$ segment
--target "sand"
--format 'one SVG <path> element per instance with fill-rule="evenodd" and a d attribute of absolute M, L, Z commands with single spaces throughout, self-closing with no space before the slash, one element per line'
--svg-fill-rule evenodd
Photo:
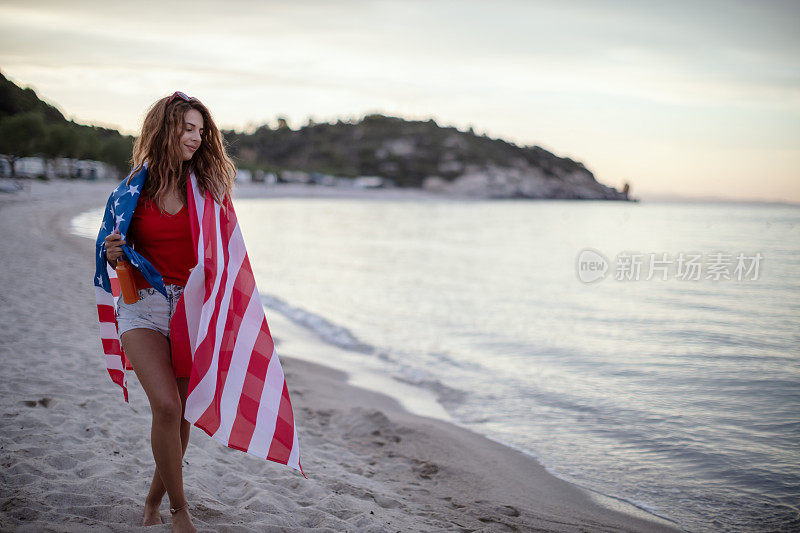
<path fill-rule="evenodd" d="M 197 529 L 208 531 L 677 531 L 664 523 L 599 505 L 589 492 L 552 476 L 534 458 L 447 422 L 413 414 L 392 398 L 348 383 L 350 376 L 341 371 L 311 362 L 292 353 L 311 352 L 319 360 L 335 357 L 335 349 L 319 341 L 314 334 L 267 310 L 292 399 L 306 480 L 293 469 L 224 447 L 194 427 L 183 463 L 185 491 Z M 113 183 L 33 182 L 26 191 L 0 195 L 0 356 L 0 460 L 0 531 L 169 531 L 168 498 L 162 504 L 163 525 L 141 528 L 142 507 L 154 466 L 149 436 L 151 417 L 147 399 L 133 372 L 128 373 L 131 404 L 123 402 L 121 390 L 107 375 L 99 339 L 93 291 L 89 283 L 94 269 L 92 241 L 70 234 L 69 220 L 84 210 L 103 206 Z M 237 192 L 238 197 L 263 195 L 267 188 L 246 185 Z M 294 186 L 284 191 L 286 196 L 309 196 L 307 188 Z M 424 193 L 395 191 L 395 198 L 421 199 Z M 368 191 L 347 196 L 377 197 L 382 192 Z"/>

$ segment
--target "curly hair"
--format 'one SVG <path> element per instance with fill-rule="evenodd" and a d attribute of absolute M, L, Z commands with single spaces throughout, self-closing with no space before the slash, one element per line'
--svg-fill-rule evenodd
<path fill-rule="evenodd" d="M 222 136 L 207 108 L 198 100 L 193 98 L 189 101 L 177 97 L 170 102 L 170 97 L 164 97 L 153 104 L 145 117 L 140 136 L 135 140 L 132 157 L 133 170 L 128 180 L 147 162 L 148 166 L 148 175 L 142 191 L 142 197 L 152 199 L 161 209 L 163 197 L 176 180 L 179 191 L 185 203 L 188 175 L 193 170 L 202 193 L 210 192 L 213 198 L 221 205 L 230 197 L 237 169 L 227 154 Z M 200 146 L 189 161 L 183 161 L 181 153 L 180 140 L 184 127 L 184 116 L 189 109 L 195 109 L 202 115 L 204 124 Z"/>

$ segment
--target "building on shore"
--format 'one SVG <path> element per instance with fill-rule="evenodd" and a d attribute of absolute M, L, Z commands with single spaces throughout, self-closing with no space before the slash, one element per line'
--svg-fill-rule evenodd
<path fill-rule="evenodd" d="M 122 179 L 122 174 L 116 167 L 100 161 L 65 158 L 46 159 L 41 157 L 24 157 L 16 160 L 14 164 L 14 175 L 19 178 L 40 178 L 44 179 L 65 178 L 94 180 L 99 179 Z M 11 163 L 7 157 L 0 155 L 0 177 L 12 177 Z"/>

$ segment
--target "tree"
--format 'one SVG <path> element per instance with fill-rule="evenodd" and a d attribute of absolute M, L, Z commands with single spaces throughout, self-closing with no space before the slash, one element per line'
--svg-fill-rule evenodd
<path fill-rule="evenodd" d="M 132 151 L 132 138 L 128 136 L 124 137 L 120 136 L 112 136 L 103 140 L 100 150 L 101 160 L 105 161 L 115 166 L 120 169 L 124 169 L 129 165 Z"/>
<path fill-rule="evenodd" d="M 44 120 L 41 114 L 37 112 L 27 112 L 4 118 L 0 123 L 0 151 L 9 163 L 11 170 L 11 178 L 16 177 L 16 170 L 15 166 L 18 159 L 34 155 L 40 151 L 45 134 L 45 127 Z"/>
<path fill-rule="evenodd" d="M 50 165 L 54 159 L 65 157 L 74 157 L 78 149 L 79 141 L 77 133 L 74 128 L 70 127 L 65 123 L 51 123 L 46 126 L 46 134 L 43 140 L 41 148 L 41 152 Z"/>

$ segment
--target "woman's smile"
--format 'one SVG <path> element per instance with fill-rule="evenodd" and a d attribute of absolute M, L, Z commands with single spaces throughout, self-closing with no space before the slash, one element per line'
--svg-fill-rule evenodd
<path fill-rule="evenodd" d="M 182 155 L 185 161 L 191 159 L 200 146 L 202 141 L 202 134 L 204 130 L 203 118 L 200 112 L 195 109 L 190 109 L 185 113 L 184 120 L 184 128 L 181 134 L 180 139 Z"/>

